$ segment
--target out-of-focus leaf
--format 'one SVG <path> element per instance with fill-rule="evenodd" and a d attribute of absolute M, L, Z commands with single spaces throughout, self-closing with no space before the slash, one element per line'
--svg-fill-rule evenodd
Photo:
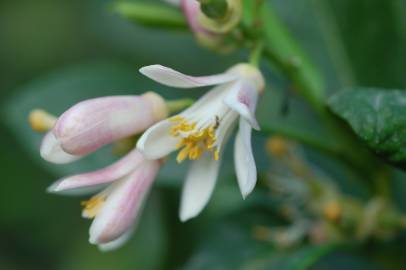
<path fill-rule="evenodd" d="M 404 15 L 406 11 L 405 1 L 401 0 L 386 1 L 378 0 L 334 0 L 332 1 L 324 1 L 334 12 L 338 28 L 344 41 L 344 45 L 349 56 L 350 62 L 356 76 L 358 82 L 363 85 L 387 88 L 402 88 L 406 87 L 406 76 L 404 75 L 406 66 L 406 62 L 399 59 L 406 59 L 406 35 Z"/>
<path fill-rule="evenodd" d="M 406 92 L 399 90 L 369 89 L 354 89 L 354 91 L 344 91 L 337 94 L 331 98 L 329 104 L 331 108 L 335 113 L 348 122 L 356 134 L 372 149 L 378 154 L 399 167 L 406 168 Z"/>
<path fill-rule="evenodd" d="M 261 17 L 263 20 L 265 47 L 265 52 L 270 60 L 278 64 L 278 67 L 287 75 L 294 85 L 296 90 L 311 104 L 316 108 L 321 108 L 325 93 L 324 82 L 317 70 L 308 57 L 298 45 L 277 15 L 273 11 L 271 5 L 265 5 L 261 12 Z"/>
<path fill-rule="evenodd" d="M 185 18 L 179 9 L 174 8 L 167 5 L 154 3 L 140 2 L 118 2 L 113 5 L 112 9 L 119 14 L 129 20 L 142 25 L 164 29 L 170 28 L 171 29 L 187 29 L 187 24 Z"/>
<path fill-rule="evenodd" d="M 350 252 L 336 251 L 338 252 L 333 252 L 324 257 L 320 260 L 315 265 L 310 268 L 312 270 L 340 270 L 344 269 L 349 270 L 372 270 L 393 269 L 399 269 L 397 268 L 380 268 L 369 258 L 358 255 L 360 254 L 355 254 L 355 252 Z"/>
<path fill-rule="evenodd" d="M 256 222 L 257 218 L 250 216 L 245 222 L 250 224 L 237 224 L 237 220 L 233 223 L 229 222 L 218 225 L 214 227 L 208 237 L 190 258 L 183 270 L 224 270 L 228 269 L 243 270 L 264 270 L 268 269 L 289 270 L 303 270 L 307 269 L 315 263 L 322 257 L 335 249 L 335 245 L 315 246 L 305 246 L 300 248 L 289 250 L 279 250 L 275 248 L 268 242 L 259 241 L 254 238 L 253 229 Z"/>
<path fill-rule="evenodd" d="M 328 254 L 336 249 L 336 245 L 322 245 L 318 246 L 303 246 L 299 248 L 293 250 L 285 251 L 275 251 L 271 253 L 268 257 L 248 265 L 245 269 L 260 270 L 274 269 L 287 270 L 304 270 L 308 269 L 320 260 L 324 256 Z"/>

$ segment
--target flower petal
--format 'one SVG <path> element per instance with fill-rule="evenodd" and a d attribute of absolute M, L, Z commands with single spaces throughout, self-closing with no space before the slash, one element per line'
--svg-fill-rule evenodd
<path fill-rule="evenodd" d="M 121 247 L 129 241 L 134 232 L 134 228 L 130 228 L 129 230 L 118 238 L 110 242 L 98 245 L 99 250 L 103 252 L 109 252 L 117 249 Z"/>
<path fill-rule="evenodd" d="M 180 5 L 191 29 L 194 33 L 198 33 L 209 36 L 213 35 L 205 29 L 201 24 L 199 20 L 200 9 L 200 5 L 199 1 L 195 0 L 181 0 Z"/>
<path fill-rule="evenodd" d="M 200 159 L 193 161 L 186 177 L 186 180 L 183 187 L 180 210 L 180 220 L 184 222 L 196 216 L 201 212 L 208 202 L 214 189 L 217 179 L 220 165 L 220 161 L 213 159 L 212 155 L 205 153 Z"/>
<path fill-rule="evenodd" d="M 160 65 L 151 65 L 140 68 L 141 73 L 151 79 L 156 81 L 161 84 L 173 87 L 182 88 L 190 88 L 206 86 L 221 84 L 228 82 L 235 81 L 238 77 L 234 74 L 223 73 L 217 75 L 196 77 L 192 76 L 186 75 L 170 68 Z"/>
<path fill-rule="evenodd" d="M 258 97 L 258 92 L 255 86 L 255 84 L 247 80 L 240 80 L 234 84 L 229 90 L 229 94 L 224 98 L 224 103 L 232 109 L 239 113 L 254 129 L 259 130 L 260 128 L 258 123 L 255 117 L 255 111 L 257 103 Z"/>
<path fill-rule="evenodd" d="M 173 123 L 167 120 L 162 120 L 164 121 L 159 122 L 145 131 L 137 143 L 137 149 L 144 154 L 145 157 L 149 159 L 159 159 L 167 155 L 176 149 L 176 144 L 178 143 L 178 139 L 170 135 L 170 128 Z"/>
<path fill-rule="evenodd" d="M 54 193 L 81 188 L 94 186 L 108 183 L 123 177 L 128 174 L 135 169 L 145 160 L 142 154 L 135 149 L 134 149 L 124 157 L 113 164 L 109 166 L 99 170 L 92 172 L 70 176 L 62 179 L 58 181 L 53 184 L 48 188 L 48 192 Z"/>
<path fill-rule="evenodd" d="M 252 152 L 251 139 L 251 126 L 244 119 L 240 119 L 239 126 L 239 130 L 236 137 L 235 141 L 234 154 L 234 158 L 235 166 L 239 187 L 244 199 L 254 189 L 257 179 L 257 171 L 255 162 L 254 157 Z"/>
<path fill-rule="evenodd" d="M 135 224 L 145 198 L 152 184 L 159 169 L 160 165 L 160 161 L 145 161 L 138 169 L 128 176 L 115 183 L 102 207 L 96 216 L 90 228 L 90 235 L 89 242 L 96 245 L 108 243 L 117 239 L 127 232 Z"/>
<path fill-rule="evenodd" d="M 49 131 L 44 137 L 41 144 L 40 149 L 40 153 L 41 157 L 47 161 L 58 164 L 62 164 L 69 163 L 75 161 L 81 157 L 82 156 L 77 156 L 69 154 L 64 151 L 61 146 L 61 142 L 56 138 L 52 131 Z"/>
<path fill-rule="evenodd" d="M 166 109 L 163 99 L 156 94 L 148 93 L 142 96 L 116 96 L 97 98 L 81 102 L 77 104 L 65 112 L 58 120 L 53 130 L 55 135 L 61 143 L 61 147 L 67 152 L 74 155 L 84 155 L 94 151 L 100 147 L 116 140 L 141 132 L 167 115 L 163 113 L 157 117 L 157 109 L 158 103 Z"/>

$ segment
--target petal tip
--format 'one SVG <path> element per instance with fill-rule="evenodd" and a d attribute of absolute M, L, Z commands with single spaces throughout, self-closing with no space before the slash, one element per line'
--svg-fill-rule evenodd
<path fill-rule="evenodd" d="M 60 192 L 59 186 L 59 182 L 60 181 L 56 182 L 47 187 L 46 192 L 51 194 L 58 193 L 59 190 Z"/>
<path fill-rule="evenodd" d="M 180 221 L 182 222 L 186 222 L 193 218 L 195 218 L 198 214 L 198 213 L 196 214 L 190 213 L 183 211 L 181 211 L 179 217 Z"/>
<path fill-rule="evenodd" d="M 72 162 L 80 158 L 78 157 L 80 156 L 75 156 L 65 152 L 62 148 L 60 142 L 57 138 L 52 132 L 48 132 L 45 136 L 41 143 L 40 150 L 40 156 L 45 160 L 52 163 L 59 164 L 64 164 Z"/>

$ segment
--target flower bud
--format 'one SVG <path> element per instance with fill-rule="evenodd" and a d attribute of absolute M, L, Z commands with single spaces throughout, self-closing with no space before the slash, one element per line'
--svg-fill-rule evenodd
<path fill-rule="evenodd" d="M 242 17 L 242 4 L 241 0 L 201 0 L 201 8 L 198 20 L 203 27 L 208 30 L 214 33 L 220 33 L 222 34 L 227 33 L 234 29 L 240 21 Z"/>
<path fill-rule="evenodd" d="M 41 146 L 41 154 L 43 158 L 51 162 L 64 163 L 64 159 L 58 158 L 58 161 L 54 160 L 55 155 L 60 157 L 59 153 L 54 153 L 55 151 L 60 152 L 74 156 L 82 156 L 90 153 L 105 145 L 117 140 L 142 132 L 156 122 L 166 117 L 168 112 L 165 102 L 162 97 L 154 93 L 150 92 L 140 96 L 114 96 L 91 99 L 79 103 L 75 105 L 60 116 L 50 134 L 43 142 Z M 70 158 L 65 161 L 70 162 Z"/>
<path fill-rule="evenodd" d="M 189 26 L 195 35 L 199 43 L 203 46 L 221 52 L 227 52 L 232 51 L 235 47 L 234 42 L 230 42 L 230 38 L 227 34 L 237 25 L 241 18 L 242 12 L 241 4 L 240 0 L 235 1 L 221 0 L 228 5 L 224 14 L 219 10 L 212 8 L 214 4 L 195 0 L 181 0 L 181 7 L 188 22 Z M 205 14 L 204 11 L 211 13 L 210 17 Z"/>
<path fill-rule="evenodd" d="M 156 160 L 151 161 L 146 161 L 130 175 L 120 180 L 110 187 L 107 195 L 103 194 L 105 197 L 100 201 L 95 218 L 90 228 L 90 235 L 89 242 L 97 245 L 109 243 L 118 239 L 132 229 L 136 224 L 146 196 L 151 186 L 160 167 L 160 162 Z"/>

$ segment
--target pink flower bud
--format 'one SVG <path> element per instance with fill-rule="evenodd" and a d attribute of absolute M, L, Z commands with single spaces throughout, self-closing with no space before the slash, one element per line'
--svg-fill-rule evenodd
<path fill-rule="evenodd" d="M 167 109 L 164 100 L 157 94 L 150 92 L 140 96 L 114 96 L 91 99 L 76 104 L 60 116 L 51 132 L 45 137 L 41 146 L 41 154 L 43 158 L 51 162 L 58 163 L 66 163 L 75 159 L 71 156 L 83 156 L 92 152 L 103 146 L 116 140 L 140 133 L 151 125 L 167 116 Z M 70 157 L 64 160 L 64 156 Z"/>
<path fill-rule="evenodd" d="M 109 187 L 108 191 L 101 195 L 106 197 L 102 201 L 100 207 L 90 228 L 90 243 L 99 245 L 109 243 L 118 239 L 133 229 L 137 222 L 137 218 L 141 210 L 145 198 L 153 182 L 160 167 L 160 161 L 154 160 L 150 161 L 146 160 L 135 171 L 124 178 L 119 180 Z"/>

